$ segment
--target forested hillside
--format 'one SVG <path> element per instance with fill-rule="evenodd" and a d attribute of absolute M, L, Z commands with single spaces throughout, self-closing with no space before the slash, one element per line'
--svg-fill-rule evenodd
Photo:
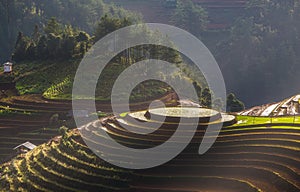
<path fill-rule="evenodd" d="M 77 66 L 81 59 L 93 44 L 107 34 L 113 31 L 140 21 L 140 18 L 135 14 L 110 5 L 109 11 L 104 11 L 104 15 L 96 22 L 92 32 L 85 31 L 71 25 L 67 25 L 58 20 L 59 18 L 52 17 L 41 27 L 36 24 L 27 35 L 23 32 L 19 30 L 16 40 L 11 58 L 16 64 L 14 72 L 12 74 L 12 82 L 16 82 L 16 87 L 20 94 L 41 94 L 50 99 L 70 99 L 73 79 Z M 176 63 L 181 69 L 181 73 L 176 75 L 182 76 L 179 78 L 187 78 L 193 81 L 195 88 L 197 86 L 200 103 L 204 106 L 211 107 L 211 101 L 210 97 L 212 93 L 207 89 L 205 80 L 201 72 L 192 68 L 188 61 L 183 61 L 179 53 L 173 50 L 163 47 L 148 45 L 131 48 L 122 52 L 113 59 L 110 64 L 107 71 L 104 72 L 105 75 L 100 77 L 100 81 L 106 86 L 98 86 L 97 92 L 100 99 L 107 100 L 114 81 L 117 77 L 125 68 L 134 63 L 146 59 L 142 53 L 148 52 L 150 57 Z M 199 28 L 194 31 L 195 34 L 199 29 L 199 34 L 204 31 L 207 23 L 205 10 L 191 2 L 183 5 L 182 1 L 174 13 L 173 22 L 188 30 L 192 30 L 194 25 L 199 25 Z M 143 97 L 150 97 L 156 95 L 163 94 L 171 89 L 165 85 L 155 82 L 149 83 L 149 82 L 137 88 L 138 93 L 141 89 L 143 94 L 133 94 L 134 100 L 139 100 Z M 239 105 L 235 110 L 243 109 L 243 105 Z M 193 20 L 192 24 L 188 24 L 187 20 Z M 221 106 L 227 101 L 219 102 Z M 149 87 L 156 87 L 158 88 L 151 90 Z M 53 72 L 59 68 L 59 72 Z M 152 32 L 148 31 L 150 37 Z M 191 9 L 192 13 L 187 14 Z"/>
<path fill-rule="evenodd" d="M 242 16 L 236 20 L 235 24 L 230 31 L 230 38 L 224 40 L 218 45 L 216 56 L 226 81 L 228 89 L 236 93 L 250 106 L 257 104 L 267 103 L 270 101 L 279 100 L 299 92 L 298 80 L 300 73 L 300 67 L 299 63 L 300 59 L 300 43 L 299 45 L 300 37 L 300 5 L 298 0 L 276 0 L 264 1 L 250 0 L 247 5 Z M 256 97 L 259 93 L 259 98 Z"/>
<path fill-rule="evenodd" d="M 0 71 L 0 191 L 47 192 L 99 191 L 104 192 L 191 192 L 202 191 L 217 192 L 300 192 L 300 100 L 298 80 L 300 73 L 300 0 L 114 0 L 138 10 L 141 14 L 126 10 L 119 5 L 110 4 L 113 0 L 0 0 L 0 63 L 8 61 Z M 216 58 L 226 81 L 228 99 L 215 98 L 218 92 L 212 92 L 204 76 L 212 75 L 212 79 L 218 82 L 215 71 L 202 71 L 195 65 L 207 61 L 205 56 L 198 60 L 188 59 L 189 53 L 202 55 L 203 48 L 195 48 L 185 55 L 172 46 L 163 46 L 164 40 L 171 44 L 169 36 L 149 28 L 145 25 L 139 25 L 127 33 L 127 38 L 115 34 L 109 43 L 98 44 L 110 52 L 98 51 L 93 45 L 109 33 L 130 25 L 150 21 L 142 19 L 142 14 L 156 22 L 162 21 L 186 30 L 204 42 Z M 85 55 L 96 56 L 86 60 L 92 65 L 85 65 L 86 72 L 78 71 L 79 76 L 83 74 L 80 92 L 72 92 L 75 73 Z M 120 38 L 127 44 L 141 35 L 147 43 L 127 48 L 115 53 L 110 50 L 119 50 Z M 111 56 L 99 75 L 91 73 L 97 70 L 99 61 L 107 56 Z M 158 63 L 161 68 L 156 68 L 151 59 L 159 60 L 174 64 L 175 70 Z M 193 86 L 198 97 L 189 98 L 189 91 L 184 90 L 187 81 Z M 135 84 L 141 75 L 147 78 L 149 70 L 161 79 L 151 78 Z M 125 89 L 113 89 L 122 74 L 129 79 L 120 78 Z M 141 61 L 150 61 L 141 72 L 135 64 Z M 97 79 L 93 96 L 86 94 Z M 245 110 L 245 106 L 263 103 L 267 104 Z M 293 93 L 293 96 L 276 103 L 272 102 Z M 133 87 L 127 96 L 126 84 Z M 210 146 L 207 152 L 202 152 L 206 145 Z M 183 37 L 179 43 L 189 43 Z M 123 73 L 131 67 L 130 73 Z M 122 110 L 117 114 L 116 107 Z M 240 11 L 232 13 L 233 8 Z M 159 108 L 162 103 L 167 107 Z M 170 158 L 164 158 L 171 152 Z M 226 102 L 227 111 L 223 110 Z"/>
<path fill-rule="evenodd" d="M 236 93 L 249 107 L 282 99 L 298 93 L 298 85 L 297 80 L 299 68 L 299 39 L 300 28 L 299 23 L 300 16 L 299 11 L 299 0 L 272 0 L 268 1 L 260 0 L 234 1 L 215 1 L 193 0 L 194 5 L 200 6 L 204 9 L 206 17 L 206 24 L 204 29 L 201 33 L 201 39 L 213 53 L 217 60 L 222 70 L 228 91 Z M 187 7 L 189 1 L 168 1 L 164 4 L 165 1 L 153 0 L 149 1 L 143 0 L 139 1 L 131 0 L 111 0 L 114 2 L 131 10 L 140 10 L 143 14 L 146 21 L 174 24 L 179 27 L 183 27 L 194 34 L 194 29 L 201 25 L 195 25 L 191 17 L 189 18 L 193 11 L 184 11 L 181 2 Z M 172 15 L 176 15 L 177 22 L 171 20 Z M 192 24 L 192 28 L 185 27 L 185 24 Z M 257 93 L 261 94 L 259 98 L 254 97 Z M 184 17 L 177 17 L 181 14 Z"/>
<path fill-rule="evenodd" d="M 106 14 L 109 15 L 113 15 L 117 17 L 124 17 L 130 15 L 137 20 L 141 17 L 136 14 L 115 6 L 103 3 L 102 0 L 88 0 L 84 1 L 78 0 L 48 0 L 44 1 L 36 0 L 0 0 L 0 40 L 1 44 L 0 51 L 0 61 L 1 63 L 9 59 L 14 47 L 17 37 L 19 31 L 28 36 L 36 35 L 32 32 L 37 26 L 42 29 L 50 18 L 55 17 L 64 25 L 71 25 L 77 29 L 86 31 L 89 33 L 93 33 L 96 25 L 100 18 Z"/>
<path fill-rule="evenodd" d="M 297 81 L 300 57 L 298 56 L 299 48 L 300 25 L 299 1 L 287 1 L 273 0 L 268 1 L 256 0 L 250 0 L 233 10 L 224 3 L 220 8 L 220 2 L 206 4 L 201 1 L 179 1 L 170 8 L 163 3 L 158 5 L 154 12 L 152 8 L 157 1 L 135 3 L 129 0 L 121 4 L 119 1 L 110 1 L 122 5 L 126 3 L 126 7 L 133 7 L 132 10 L 139 10 L 147 19 L 160 17 L 163 21 L 183 28 L 198 36 L 210 48 L 217 60 L 223 72 L 228 91 L 233 92 L 249 106 L 256 105 L 283 98 L 297 93 Z M 31 1 L 1 0 L 0 9 L 0 22 L 1 26 L 0 33 L 0 63 L 8 60 L 15 47 L 19 31 L 25 36 L 32 38 L 35 34 L 37 28 L 41 31 L 51 17 L 55 16 L 62 25 L 72 25 L 74 30 L 87 32 L 91 37 L 95 34 L 96 24 L 105 13 L 121 17 L 130 15 L 139 19 L 136 14 L 125 10 L 118 6 L 109 5 L 99 0 L 80 1 L 76 0 Z M 82 42 L 75 50 L 76 54 L 80 55 L 80 48 L 83 51 L 86 46 Z M 211 28 L 211 24 L 226 25 L 230 28 Z M 232 27 L 228 26 L 225 20 L 231 19 L 234 23 Z M 253 100 L 253 95 L 259 92 L 261 96 Z M 56 40 L 59 35 L 50 37 Z"/>

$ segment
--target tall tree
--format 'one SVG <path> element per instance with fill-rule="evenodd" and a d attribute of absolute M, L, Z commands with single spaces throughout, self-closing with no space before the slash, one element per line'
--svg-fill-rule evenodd
<path fill-rule="evenodd" d="M 34 30 L 32 34 L 32 39 L 34 43 L 37 43 L 41 35 L 40 33 L 39 26 L 37 25 L 35 25 Z"/>
<path fill-rule="evenodd" d="M 204 88 L 204 89 L 201 94 L 201 105 L 207 107 L 207 108 L 211 108 L 212 106 L 212 94 L 210 90 L 208 89 L 210 88 Z"/>
<path fill-rule="evenodd" d="M 57 20 L 55 17 L 52 17 L 48 22 L 44 29 L 44 32 L 48 35 L 52 33 L 55 35 L 58 35 L 62 33 L 62 26 Z"/>
<path fill-rule="evenodd" d="M 179 0 L 177 2 L 177 6 L 173 15 L 172 16 L 173 23 L 179 27 L 183 28 L 183 29 L 187 30 L 195 35 L 199 36 L 205 29 L 208 22 L 208 16 L 206 11 L 200 6 L 194 3 L 190 0 L 185 1 Z"/>
<path fill-rule="evenodd" d="M 15 50 L 13 56 L 12 55 L 13 60 L 19 62 L 17 61 L 21 61 L 25 59 L 26 59 L 26 55 L 28 47 L 30 46 L 30 42 L 28 38 L 24 36 L 22 32 L 19 32 L 17 39 L 16 45 L 15 46 Z"/>
<path fill-rule="evenodd" d="M 236 97 L 233 93 L 230 93 L 227 97 L 227 107 L 229 112 L 238 112 L 244 110 L 245 108 L 244 104 L 239 100 Z"/>
<path fill-rule="evenodd" d="M 114 31 L 123 27 L 128 26 L 132 24 L 132 20 L 131 22 L 130 18 L 123 18 L 111 17 L 107 15 L 105 15 L 99 20 L 101 21 L 97 24 L 95 32 L 95 41 L 96 41 L 100 39 L 106 35 Z"/>

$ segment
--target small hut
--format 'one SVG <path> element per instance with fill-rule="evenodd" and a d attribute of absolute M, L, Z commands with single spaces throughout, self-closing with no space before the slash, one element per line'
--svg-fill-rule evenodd
<path fill-rule="evenodd" d="M 12 72 L 12 65 L 14 65 L 10 62 L 7 62 L 3 64 L 4 68 L 4 73 L 8 73 Z"/>
<path fill-rule="evenodd" d="M 28 142 L 26 142 L 15 147 L 14 150 L 17 150 L 17 153 L 25 153 L 29 151 L 30 151 L 36 147 L 36 145 L 32 144 L 33 143 L 26 141 Z"/>

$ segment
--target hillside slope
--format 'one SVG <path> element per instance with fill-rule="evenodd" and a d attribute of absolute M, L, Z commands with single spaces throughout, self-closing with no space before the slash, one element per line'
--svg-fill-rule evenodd
<path fill-rule="evenodd" d="M 66 79 L 66 77 L 74 76 L 77 68 L 80 61 L 78 60 L 71 60 L 67 61 L 44 61 L 24 62 L 18 63 L 13 66 L 13 72 L 9 74 L 0 74 L 0 83 L 4 83 L 3 82 L 15 84 L 16 88 L 21 95 L 26 94 L 41 94 L 47 90 L 50 87 L 60 83 Z"/>
<path fill-rule="evenodd" d="M 58 61 L 49 61 L 41 62 L 37 61 L 31 62 L 24 62 L 16 64 L 11 74 L 0 74 L 0 84 L 7 83 L 15 86 L 16 90 L 20 95 L 35 94 L 39 94 L 48 99 L 65 100 L 71 100 L 72 96 L 72 92 L 73 80 L 80 61 L 78 58 L 78 60 Z M 99 81 L 97 88 L 97 92 L 96 99 L 109 101 L 110 97 L 109 93 L 110 93 L 115 80 L 121 72 L 126 68 L 123 64 L 113 63 L 102 73 L 104 74 Z M 154 81 L 143 82 L 143 86 L 137 86 L 132 93 L 131 98 L 134 101 L 148 100 L 150 98 L 161 96 L 170 91 L 170 87 L 164 84 Z M 1 85 L 0 89 L 2 89 Z"/>
<path fill-rule="evenodd" d="M 281 192 L 285 191 L 292 192 L 300 191 L 300 164 L 299 153 L 300 129 L 298 124 L 279 126 L 249 124 L 241 127 L 239 123 L 231 126 L 223 127 L 215 143 L 208 153 L 201 156 L 196 154 L 205 130 L 205 125 L 200 125 L 191 143 L 180 155 L 166 164 L 152 169 L 136 171 L 129 171 L 109 165 L 93 154 L 83 141 L 78 129 L 71 130 L 26 154 L 20 156 L 5 164 L 0 167 L 0 181 L 1 191 L 106 191 L 171 192 L 219 191 L 226 192 Z M 172 129 L 177 127 L 171 124 L 160 131 L 146 136 L 138 136 L 121 127 L 122 123 L 126 123 L 137 128 L 142 128 L 130 121 L 125 117 L 109 117 L 88 124 L 80 128 L 81 132 L 89 133 L 99 137 L 97 129 L 104 129 L 115 139 L 121 143 L 132 146 L 141 145 L 145 147 L 151 145 L 159 143 L 164 141 Z M 94 140 L 95 144 L 107 147 L 105 135 L 99 140 Z M 240 115 L 236 121 L 241 122 Z"/>
<path fill-rule="evenodd" d="M 279 102 L 275 103 L 268 104 L 260 106 L 253 107 L 251 108 L 238 113 L 239 115 L 258 116 L 282 116 L 299 115 L 300 113 L 300 95 L 295 95 L 291 97 Z"/>

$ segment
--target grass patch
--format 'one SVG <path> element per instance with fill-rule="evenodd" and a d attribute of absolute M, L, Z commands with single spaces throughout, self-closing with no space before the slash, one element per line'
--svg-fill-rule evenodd
<path fill-rule="evenodd" d="M 95 100 L 100 101 L 110 101 L 111 97 L 112 89 L 115 81 L 118 77 L 128 66 L 115 63 L 111 63 L 103 70 L 99 78 L 96 89 L 95 94 Z M 63 75 L 63 78 L 57 78 L 51 85 L 47 84 L 44 88 L 48 87 L 43 94 L 44 97 L 50 99 L 57 99 L 72 100 L 72 90 L 75 73 L 76 69 L 72 72 L 66 73 Z M 130 96 L 130 102 L 138 102 L 147 100 L 157 96 L 161 96 L 172 89 L 166 84 L 162 82 L 152 80 L 150 81 L 146 81 L 140 84 L 134 88 Z M 88 97 L 84 95 L 79 95 L 74 98 L 83 99 L 94 99 Z M 90 88 L 89 87 L 90 82 L 88 78 L 85 83 L 87 85 L 82 87 Z M 120 93 L 120 98 L 122 98 L 122 93 Z M 67 76 L 65 74 L 69 74 Z M 25 93 L 24 91 L 21 93 Z M 29 91 L 25 92 L 28 93 Z"/>
<path fill-rule="evenodd" d="M 12 74 L 11 73 L 5 74 L 3 73 L 4 74 L 0 75 L 0 83 L 8 83 L 12 82 L 14 78 Z M 0 72 L 1 74 L 2 72 L 0 70 Z"/>
<path fill-rule="evenodd" d="M 66 79 L 66 75 L 70 75 L 75 74 L 79 61 L 75 61 L 59 62 L 37 62 L 39 61 L 29 63 L 25 63 L 15 64 L 13 74 L 17 89 L 21 95 L 26 94 L 42 94 L 52 86 L 60 83 Z"/>
<path fill-rule="evenodd" d="M 32 112 L 26 111 L 20 111 L 12 110 L 9 108 L 2 108 L 4 109 L 0 109 L 0 117 L 5 117 L 17 115 L 21 115 L 32 116 L 33 114 Z"/>
<path fill-rule="evenodd" d="M 267 124 L 278 124 L 282 123 L 291 124 L 299 124 L 300 126 L 300 117 L 298 116 L 291 116 L 273 117 L 262 117 L 244 116 L 239 116 L 241 115 L 237 116 L 237 123 L 230 127 L 241 126 L 249 126 Z"/>

